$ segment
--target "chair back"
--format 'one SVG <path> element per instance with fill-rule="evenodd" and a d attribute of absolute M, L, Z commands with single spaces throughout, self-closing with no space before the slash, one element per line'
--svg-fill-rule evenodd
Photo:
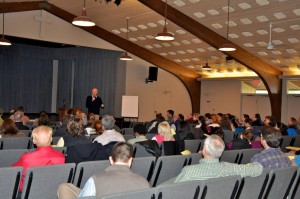
<path fill-rule="evenodd" d="M 69 164 L 62 164 L 47 166 L 38 167 L 34 167 L 28 168 L 26 173 L 21 199 L 39 199 L 41 198 L 46 199 L 50 199 L 57 198 L 57 192 L 58 186 L 62 183 L 70 183 L 72 180 L 75 168 L 74 162 Z"/>
<path fill-rule="evenodd" d="M 0 138 L 0 148 L 1 150 L 12 149 L 29 149 L 33 146 L 32 139 L 33 138 L 27 137 L 18 137 L 14 138 Z"/>
<path fill-rule="evenodd" d="M 98 172 L 103 171 L 109 166 L 110 166 L 110 162 L 107 160 L 103 160 L 99 161 L 96 161 L 82 162 L 77 165 L 76 170 L 74 177 L 73 184 L 78 187 L 82 189 L 86 182 L 90 177 Z"/>
<path fill-rule="evenodd" d="M 175 155 L 173 156 L 162 156 L 158 158 L 156 163 L 152 177 L 150 183 L 152 187 L 154 187 L 172 178 L 177 176 L 181 171 L 183 167 L 187 165 L 188 161 L 188 159 L 186 156 L 180 155 Z"/>
<path fill-rule="evenodd" d="M 1 198 L 5 199 L 12 198 L 16 198 L 18 191 L 20 181 L 22 173 L 23 168 L 21 167 L 8 167 L 4 168 L 0 168 L 0 188 Z"/>
<path fill-rule="evenodd" d="M 0 150 L 0 167 L 10 167 L 13 163 L 17 162 L 24 153 L 29 152 L 29 150 L 27 149 L 13 149 L 9 150 Z"/>

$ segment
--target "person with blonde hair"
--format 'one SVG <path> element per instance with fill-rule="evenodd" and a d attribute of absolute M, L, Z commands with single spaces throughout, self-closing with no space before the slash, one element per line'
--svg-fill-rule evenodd
<path fill-rule="evenodd" d="M 40 126 L 36 128 L 32 131 L 33 142 L 37 147 L 34 151 L 23 154 L 17 162 L 12 165 L 13 166 L 19 166 L 23 167 L 23 171 L 19 189 L 21 193 L 22 192 L 24 179 L 25 179 L 26 172 L 28 168 L 39 166 L 44 166 L 58 164 L 64 164 L 65 160 L 65 157 L 63 153 L 54 150 L 51 145 L 52 139 L 52 128 L 45 126 Z"/>
<path fill-rule="evenodd" d="M 158 126 L 158 135 L 154 136 L 152 139 L 152 140 L 156 140 L 158 144 L 159 143 L 160 143 L 164 141 L 175 141 L 175 139 L 174 139 L 172 134 L 171 131 L 170 124 L 169 126 L 168 122 L 164 121 L 165 122 L 161 122 Z"/>

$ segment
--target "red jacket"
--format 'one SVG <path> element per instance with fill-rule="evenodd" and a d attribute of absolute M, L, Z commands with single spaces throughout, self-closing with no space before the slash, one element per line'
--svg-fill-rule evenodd
<path fill-rule="evenodd" d="M 23 168 L 22 178 L 20 183 L 20 187 L 19 191 L 22 192 L 24 179 L 25 179 L 25 175 L 28 168 L 38 166 L 44 166 L 58 164 L 64 164 L 65 160 L 64 154 L 58 151 L 56 151 L 50 146 L 46 147 L 40 147 L 35 150 L 35 151 L 23 154 L 17 162 L 12 165 L 13 166 L 22 166 Z"/>

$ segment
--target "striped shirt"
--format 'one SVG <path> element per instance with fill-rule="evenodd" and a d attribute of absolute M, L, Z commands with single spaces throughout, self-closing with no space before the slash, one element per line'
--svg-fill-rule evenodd
<path fill-rule="evenodd" d="M 199 164 L 195 165 L 192 165 L 184 167 L 181 172 L 177 177 L 175 181 L 175 183 L 177 182 L 181 182 L 197 180 L 206 180 L 206 179 L 222 177 L 229 176 L 238 175 L 243 176 L 241 177 L 248 176 L 255 177 L 261 175 L 263 168 L 261 164 L 257 163 L 253 163 L 245 165 L 242 164 L 240 165 L 233 163 L 223 162 L 219 162 L 219 159 L 215 158 L 204 158 L 199 161 Z"/>

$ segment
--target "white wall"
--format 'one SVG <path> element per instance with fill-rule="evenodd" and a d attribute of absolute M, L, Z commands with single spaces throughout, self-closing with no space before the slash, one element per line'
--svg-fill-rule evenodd
<path fill-rule="evenodd" d="M 127 66 L 126 77 L 126 95 L 130 95 L 139 96 L 139 121 L 149 121 L 153 119 L 156 112 L 160 112 L 165 116 L 168 109 L 173 109 L 177 115 L 179 113 L 185 114 L 191 112 L 192 108 L 190 98 L 188 93 L 182 82 L 177 78 L 173 75 L 161 69 L 158 70 L 158 77 L 157 82 L 150 83 L 146 84 L 144 79 L 148 77 L 149 66 L 154 66 L 149 63 L 145 61 L 133 56 L 134 59 Z"/>
<path fill-rule="evenodd" d="M 201 100 L 200 104 L 201 114 L 210 113 L 231 113 L 237 116 L 241 115 L 240 114 L 241 97 L 240 92 L 241 94 L 241 85 L 240 80 L 203 80 L 201 83 Z"/>
<path fill-rule="evenodd" d="M 135 60 L 127 62 L 126 73 L 124 69 L 118 69 L 118 84 L 126 84 L 125 95 L 132 95 L 139 96 L 139 121 L 153 120 L 155 111 L 165 114 L 168 109 L 174 109 L 175 113 L 187 113 L 192 111 L 190 98 L 186 89 L 180 80 L 173 75 L 163 70 L 158 70 L 158 80 L 157 82 L 145 84 L 145 79 L 148 75 L 148 68 L 152 64 L 133 56 Z M 5 15 L 5 34 L 13 36 L 49 41 L 82 46 L 105 49 L 116 50 L 122 50 L 117 47 L 72 25 L 45 11 L 29 11 L 27 12 L 9 13 Z M 52 22 L 45 24 L 42 27 L 40 22 L 36 21 L 35 17 L 42 15 Z M 126 76 L 126 80 L 120 78 L 120 75 Z M 119 115 L 120 111 L 115 110 L 115 114 Z M 2 30 L 2 20 L 0 20 L 0 26 Z M 121 108 L 119 105 L 115 108 Z"/>

